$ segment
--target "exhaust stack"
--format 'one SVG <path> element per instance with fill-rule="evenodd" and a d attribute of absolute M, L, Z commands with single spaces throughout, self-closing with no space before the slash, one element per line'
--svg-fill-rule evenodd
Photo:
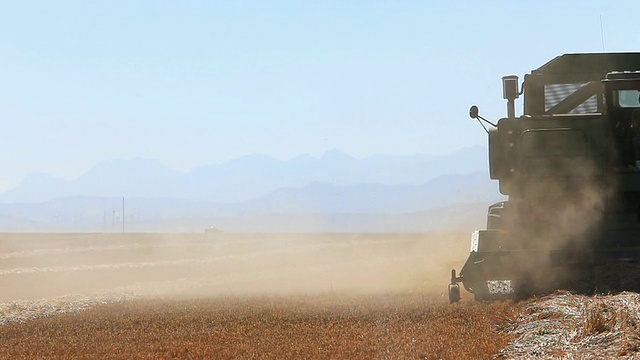
<path fill-rule="evenodd" d="M 502 77 L 503 89 L 503 98 L 507 100 L 507 118 L 515 118 L 515 101 L 519 96 L 520 94 L 518 90 L 519 86 L 518 81 L 518 75 L 508 75 Z"/>

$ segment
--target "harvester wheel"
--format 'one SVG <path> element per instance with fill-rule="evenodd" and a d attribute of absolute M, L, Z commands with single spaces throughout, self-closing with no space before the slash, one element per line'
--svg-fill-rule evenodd
<path fill-rule="evenodd" d="M 474 286 L 473 285 L 474 300 L 480 302 L 478 301 L 483 301 L 490 300 L 491 296 L 487 287 L 486 284 L 478 284 Z"/>
<path fill-rule="evenodd" d="M 450 284 L 448 288 L 449 301 L 451 305 L 452 304 L 455 303 L 459 301 L 461 297 L 460 294 L 460 288 L 458 284 Z"/>

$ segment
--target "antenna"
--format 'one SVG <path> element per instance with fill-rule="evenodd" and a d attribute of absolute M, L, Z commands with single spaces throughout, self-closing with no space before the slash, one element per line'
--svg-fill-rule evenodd
<path fill-rule="evenodd" d="M 605 43 L 604 36 L 603 25 L 602 16 L 600 13 L 600 25 L 601 35 L 602 51 L 605 52 Z"/>

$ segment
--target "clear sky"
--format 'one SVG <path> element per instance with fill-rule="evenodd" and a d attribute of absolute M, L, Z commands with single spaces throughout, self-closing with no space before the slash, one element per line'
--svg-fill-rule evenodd
<path fill-rule="evenodd" d="M 605 51 L 639 51 L 640 24 L 637 20 L 637 1 L 303 1 L 98 1 L 2 1 L 0 12 L 0 191 L 11 188 L 30 172 L 43 172 L 66 178 L 75 178 L 101 160 L 140 157 L 156 159 L 178 171 L 220 162 L 254 152 L 285 159 L 306 153 L 316 156 L 335 148 L 358 158 L 378 153 L 396 154 L 442 153 L 486 142 L 484 131 L 467 116 L 470 104 L 478 104 L 484 116 L 495 120 L 505 115 L 500 76 L 507 74 L 523 75 L 557 55 L 568 52 L 596 52 Z"/>

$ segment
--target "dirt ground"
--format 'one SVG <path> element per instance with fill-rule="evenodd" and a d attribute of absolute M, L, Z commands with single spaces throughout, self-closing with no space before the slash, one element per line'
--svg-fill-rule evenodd
<path fill-rule="evenodd" d="M 517 306 L 509 303 L 477 304 L 467 300 L 450 307 L 447 302 L 446 289 L 450 268 L 460 268 L 468 253 L 469 233 L 398 234 L 171 234 L 0 234 L 0 321 L 0 358 L 389 358 L 491 358 L 514 336 L 496 331 L 502 323 L 516 316 Z"/>

